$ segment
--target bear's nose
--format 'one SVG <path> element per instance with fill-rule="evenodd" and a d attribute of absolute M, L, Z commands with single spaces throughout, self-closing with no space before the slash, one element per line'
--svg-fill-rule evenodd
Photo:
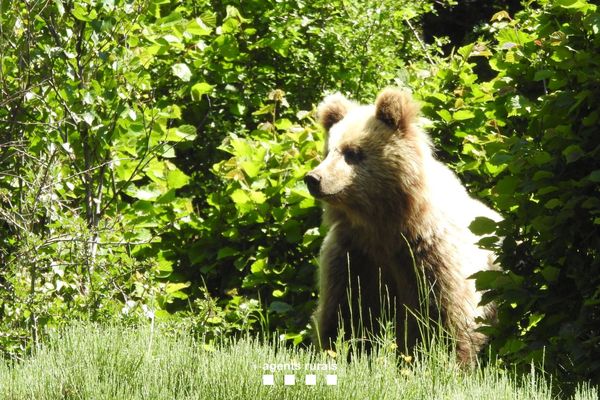
<path fill-rule="evenodd" d="M 304 182 L 306 183 L 308 189 L 311 194 L 312 195 L 316 197 L 320 194 L 321 190 L 320 189 L 320 185 L 321 177 L 313 172 L 309 172 L 304 178 Z"/>

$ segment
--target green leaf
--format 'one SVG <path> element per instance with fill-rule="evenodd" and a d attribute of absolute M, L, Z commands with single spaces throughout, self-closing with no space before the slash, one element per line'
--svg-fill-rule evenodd
<path fill-rule="evenodd" d="M 202 95 L 209 94 L 211 93 L 214 87 L 214 86 L 209 84 L 205 82 L 200 82 L 202 83 L 197 83 L 191 87 L 191 94 L 192 100 L 197 101 L 201 100 Z"/>
<path fill-rule="evenodd" d="M 153 201 L 157 199 L 161 195 L 166 191 L 155 184 L 150 184 L 143 187 L 139 188 L 132 185 L 125 191 L 128 195 L 141 200 L 148 201 Z"/>
<path fill-rule="evenodd" d="M 479 291 L 480 290 L 494 289 L 496 286 L 495 282 L 502 276 L 502 272 L 493 270 L 486 270 L 484 271 L 480 271 L 474 274 L 469 277 L 471 279 L 475 279 L 476 287 Z"/>
<path fill-rule="evenodd" d="M 586 178 L 588 180 L 596 183 L 600 182 L 600 170 L 593 170 Z"/>
<path fill-rule="evenodd" d="M 468 59 L 475 45 L 475 43 L 471 43 L 458 49 L 458 52 L 465 60 Z"/>
<path fill-rule="evenodd" d="M 524 331 L 529 331 L 531 328 L 536 327 L 541 320 L 545 317 L 545 314 L 537 313 L 533 313 L 529 315 L 529 321 L 527 327 Z"/>
<path fill-rule="evenodd" d="M 580 206 L 586 209 L 600 209 L 600 199 L 599 199 L 595 197 L 588 197 Z"/>
<path fill-rule="evenodd" d="M 208 35 L 212 32 L 212 28 L 206 25 L 204 21 L 200 18 L 196 18 L 188 24 L 186 28 L 186 32 L 188 32 L 193 35 L 204 36 Z"/>
<path fill-rule="evenodd" d="M 515 27 L 510 26 L 501 30 L 497 35 L 497 39 L 501 48 L 504 49 L 510 49 L 517 46 L 521 46 L 530 41 L 531 41 L 531 36 L 524 32 L 515 28 Z"/>
<path fill-rule="evenodd" d="M 65 9 L 62 0 L 54 0 L 58 14 L 62 17 L 64 15 L 65 11 Z M 3 10 L 2 10 L 3 12 L 5 11 Z"/>
<path fill-rule="evenodd" d="M 285 118 L 284 118 L 276 121 L 275 124 L 276 128 L 283 131 L 289 130 L 293 125 L 293 123 L 289 120 Z"/>
<path fill-rule="evenodd" d="M 288 40 L 281 38 L 277 38 L 275 39 L 270 41 L 269 46 L 272 49 L 277 53 L 284 57 L 287 57 L 289 53 L 290 42 Z"/>
<path fill-rule="evenodd" d="M 245 173 L 251 178 L 253 178 L 257 176 L 263 166 L 263 164 L 259 162 L 255 161 L 247 161 L 241 163 L 241 166 Z"/>
<path fill-rule="evenodd" d="M 97 14 L 96 10 L 92 9 L 89 13 L 80 3 L 75 3 L 72 13 L 75 18 L 81 21 L 87 22 L 91 22 L 97 18 Z"/>
<path fill-rule="evenodd" d="M 190 179 L 185 173 L 178 169 L 176 169 L 167 171 L 167 184 L 170 189 L 178 189 L 188 184 Z"/>
<path fill-rule="evenodd" d="M 262 258 L 258 259 L 251 264 L 250 269 L 252 273 L 257 273 L 262 272 L 266 264 L 266 260 L 265 258 Z"/>
<path fill-rule="evenodd" d="M 236 102 L 229 105 L 229 111 L 234 115 L 239 117 L 244 115 L 246 111 L 246 107 L 243 103 L 239 102 Z"/>
<path fill-rule="evenodd" d="M 545 151 L 537 151 L 531 158 L 534 164 L 538 165 L 542 165 L 547 163 L 553 160 L 552 156 L 547 152 Z"/>
<path fill-rule="evenodd" d="M 165 118 L 176 119 L 180 119 L 181 117 L 181 108 L 176 104 L 170 104 L 160 110 L 160 115 Z"/>
<path fill-rule="evenodd" d="M 190 81 L 192 74 L 190 68 L 184 63 L 177 63 L 179 64 L 174 64 L 172 67 L 172 71 L 174 75 L 181 79 L 182 81 L 186 82 Z"/>
<path fill-rule="evenodd" d="M 267 104 L 259 109 L 259 110 L 253 112 L 252 115 L 256 115 L 271 114 L 275 111 L 275 105 L 273 104 Z"/>
<path fill-rule="evenodd" d="M 166 287 L 166 293 L 170 294 L 179 291 L 188 287 L 191 285 L 191 282 L 187 281 L 189 282 L 179 283 L 168 283 Z"/>
<path fill-rule="evenodd" d="M 269 311 L 274 312 L 279 314 L 283 314 L 287 313 L 292 310 L 292 306 L 287 303 L 279 301 L 273 301 L 269 306 Z"/>
<path fill-rule="evenodd" d="M 498 248 L 501 244 L 501 240 L 496 236 L 486 236 L 481 238 L 481 239 L 477 241 L 477 245 L 482 248 L 486 249 L 490 249 L 492 250 Z"/>
<path fill-rule="evenodd" d="M 145 170 L 146 175 L 155 183 L 162 183 L 165 179 L 165 163 L 155 158 L 148 164 Z M 171 167 L 174 168 L 174 166 Z"/>
<path fill-rule="evenodd" d="M 583 125 L 587 127 L 588 127 L 592 126 L 596 124 L 600 116 L 598 112 L 599 111 L 592 111 L 591 113 L 582 119 Z M 598 18 L 600 19 L 600 15 Z"/>
<path fill-rule="evenodd" d="M 476 217 L 473 221 L 469 226 L 469 228 L 474 234 L 479 236 L 487 234 L 491 234 L 495 232 L 497 225 L 496 221 L 486 217 Z"/>
<path fill-rule="evenodd" d="M 266 197 L 264 193 L 257 191 L 253 191 L 251 192 L 250 193 L 250 197 L 254 203 L 259 204 L 261 204 L 265 202 L 266 201 Z"/>
<path fill-rule="evenodd" d="M 535 173 L 532 178 L 533 181 L 537 181 L 545 179 L 552 178 L 554 175 L 555 174 L 549 171 L 540 170 Z"/>
<path fill-rule="evenodd" d="M 442 109 L 436 112 L 446 123 L 448 123 L 452 121 L 452 116 L 449 111 L 445 110 L 446 109 Z"/>
<path fill-rule="evenodd" d="M 210 324 L 219 324 L 223 322 L 223 320 L 221 317 L 217 316 L 211 316 L 206 319 L 206 322 Z"/>
<path fill-rule="evenodd" d="M 506 355 L 510 354 L 515 353 L 526 347 L 525 343 L 521 340 L 513 338 L 507 340 L 505 344 L 498 352 L 502 355 Z"/>
<path fill-rule="evenodd" d="M 238 57 L 240 52 L 238 43 L 232 35 L 221 35 L 214 40 L 214 46 L 218 47 L 218 52 L 226 59 L 230 60 Z"/>
<path fill-rule="evenodd" d="M 239 157 L 252 158 L 255 150 L 251 143 L 247 140 L 235 137 L 237 138 L 232 139 L 230 143 L 234 150 L 234 154 Z"/>
<path fill-rule="evenodd" d="M 563 203 L 560 199 L 556 198 L 554 198 L 545 203 L 544 207 L 548 209 L 553 209 L 555 208 L 563 205 Z"/>
<path fill-rule="evenodd" d="M 169 260 L 167 260 L 161 257 L 157 261 L 157 268 L 159 271 L 168 272 L 172 272 L 173 270 L 173 262 Z"/>
<path fill-rule="evenodd" d="M 513 195 L 520 183 L 520 179 L 512 174 L 501 179 L 496 185 L 493 190 L 497 193 L 502 194 L 506 194 Z"/>
<path fill-rule="evenodd" d="M 545 267 L 541 270 L 541 273 L 545 280 L 549 282 L 553 282 L 557 281 L 560 273 L 560 269 L 555 267 L 549 266 Z"/>
<path fill-rule="evenodd" d="M 508 12 L 503 10 L 497 12 L 491 17 L 490 22 L 506 20 L 511 20 L 511 18 Z"/>
<path fill-rule="evenodd" d="M 239 204 L 245 204 L 251 201 L 250 197 L 248 195 L 244 190 L 240 189 L 236 189 L 230 196 L 234 203 Z"/>
<path fill-rule="evenodd" d="M 224 33 L 236 33 L 239 29 L 240 25 L 239 21 L 238 21 L 234 19 L 226 19 L 221 26 L 221 32 Z"/>
<path fill-rule="evenodd" d="M 456 120 L 464 120 L 471 119 L 475 117 L 475 114 L 472 112 L 468 110 L 459 110 L 455 112 L 454 111 L 453 118 Z"/>
<path fill-rule="evenodd" d="M 252 22 L 250 21 L 252 20 L 244 18 L 236 7 L 229 5 L 227 6 L 226 7 L 226 19 L 232 18 L 237 20 L 242 23 Z"/>
<path fill-rule="evenodd" d="M 570 9 L 568 8 L 581 9 L 586 9 L 590 6 L 585 1 L 581 0 L 556 0 L 556 5 L 561 6 L 559 7 Z"/>
<path fill-rule="evenodd" d="M 544 186 L 540 188 L 537 192 L 540 195 L 544 195 L 558 190 L 559 188 L 556 186 L 552 186 Z"/>
<path fill-rule="evenodd" d="M 562 153 L 565 157 L 567 161 L 567 163 L 571 163 L 578 160 L 580 158 L 585 154 L 584 150 L 578 145 L 571 145 L 564 149 Z"/>
<path fill-rule="evenodd" d="M 190 141 L 195 139 L 196 135 L 196 129 L 191 125 L 182 125 L 176 128 L 169 128 L 167 135 L 164 140 L 169 141 L 177 142 L 184 141 Z"/>
<path fill-rule="evenodd" d="M 554 75 L 554 71 L 550 70 L 539 70 L 535 72 L 534 77 L 534 81 L 541 81 L 545 79 L 547 79 L 553 76 Z"/>
<path fill-rule="evenodd" d="M 239 253 L 237 249 L 230 247 L 223 247 L 218 251 L 217 256 L 217 260 L 233 256 Z"/>

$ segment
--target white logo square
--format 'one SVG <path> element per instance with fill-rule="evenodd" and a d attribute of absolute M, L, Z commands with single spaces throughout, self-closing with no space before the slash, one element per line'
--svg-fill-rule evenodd
<path fill-rule="evenodd" d="M 305 384 L 308 385 L 316 385 L 316 375 L 306 375 L 305 378 Z"/>
<path fill-rule="evenodd" d="M 326 375 L 326 384 L 329 385 L 337 385 L 337 375 Z"/>
<path fill-rule="evenodd" d="M 274 375 L 263 375 L 262 377 L 263 385 L 274 385 Z"/>

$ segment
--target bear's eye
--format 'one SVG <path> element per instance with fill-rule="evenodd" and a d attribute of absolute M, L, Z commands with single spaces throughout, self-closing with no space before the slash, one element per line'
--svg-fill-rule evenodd
<path fill-rule="evenodd" d="M 363 160 L 364 159 L 364 155 L 361 149 L 359 148 L 348 147 L 343 150 L 342 153 L 347 164 L 356 164 Z"/>

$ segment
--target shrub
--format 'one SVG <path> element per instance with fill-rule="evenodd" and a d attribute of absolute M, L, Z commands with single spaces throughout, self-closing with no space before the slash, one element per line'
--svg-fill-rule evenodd
<path fill-rule="evenodd" d="M 506 11 L 495 14 L 479 40 L 457 50 L 453 56 L 426 68 L 420 66 L 412 76 L 427 76 L 427 80 L 414 79 L 413 85 L 423 101 L 425 115 L 431 120 L 432 130 L 442 158 L 452 161 L 465 181 L 505 216 L 505 220 L 496 227 L 488 221 L 480 221 L 471 227 L 479 233 L 496 233 L 496 237 L 485 239 L 481 245 L 497 249 L 504 272 L 484 272 L 477 274 L 477 286 L 487 291 L 483 301 L 497 301 L 499 308 L 497 325 L 486 329 L 492 336 L 492 347 L 502 360 L 527 368 L 530 362 L 545 363 L 546 370 L 561 373 L 563 379 L 600 378 L 600 317 L 599 212 L 598 188 L 600 166 L 597 155 L 599 141 L 597 133 L 599 116 L 597 74 L 599 47 L 600 15 L 596 6 L 582 0 L 536 1 L 513 18 Z M 498 236 L 504 238 L 499 248 Z"/>

